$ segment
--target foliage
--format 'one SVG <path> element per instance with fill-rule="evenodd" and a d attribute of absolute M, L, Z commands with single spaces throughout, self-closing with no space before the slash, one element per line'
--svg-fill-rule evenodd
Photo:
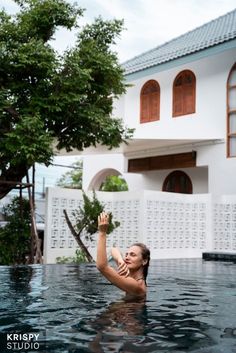
<path fill-rule="evenodd" d="M 43 124 L 38 115 L 33 116 L 26 116 L 22 117 L 21 121 L 9 132 L 5 134 L 5 139 L 4 143 L 5 149 L 6 154 L 11 161 L 11 165 L 16 167 L 21 163 L 27 160 L 28 165 L 33 165 L 34 162 L 43 163 L 47 165 L 50 163 L 52 154 L 52 139 L 49 133 L 45 133 Z"/>
<path fill-rule="evenodd" d="M 5 265 L 20 264 L 25 263 L 26 257 L 29 253 L 30 239 L 30 210 L 29 201 L 23 198 L 21 202 L 19 197 L 15 197 L 10 204 L 4 207 L 3 209 L 6 221 L 8 222 L 4 228 L 0 228 L 0 265 Z"/>
<path fill-rule="evenodd" d="M 87 25 L 77 32 L 77 40 L 74 46 L 60 55 L 51 46 L 55 33 L 59 26 L 69 30 L 78 29 L 78 22 L 84 11 L 75 4 L 71 4 L 64 0 L 15 0 L 20 6 L 20 11 L 15 15 L 10 16 L 4 10 L 0 11 L 0 160 L 1 170 L 0 181 L 20 181 L 26 174 L 27 170 L 36 162 L 49 164 L 53 153 L 51 146 L 53 138 L 55 148 L 60 149 L 64 148 L 68 151 L 74 148 L 81 150 L 87 147 L 102 144 L 110 148 L 119 146 L 121 142 L 126 141 L 132 134 L 133 130 L 125 128 L 120 119 L 111 116 L 113 100 L 125 92 L 126 87 L 122 69 L 118 62 L 117 55 L 111 49 L 123 28 L 123 22 L 118 20 L 104 21 L 99 17 L 91 25 Z M 0 198 L 6 195 L 13 186 L 0 183 Z"/>
<path fill-rule="evenodd" d="M 74 168 L 62 175 L 60 179 L 57 181 L 56 185 L 60 187 L 67 188 L 78 189 L 82 189 L 82 182 L 83 168 L 83 164 L 81 160 L 74 162 L 71 167 Z"/>
<path fill-rule="evenodd" d="M 81 231 L 85 231 L 86 237 L 87 239 L 94 240 L 91 236 L 97 232 L 98 228 L 98 217 L 100 213 L 104 211 L 104 206 L 98 199 L 94 191 L 91 200 L 83 191 L 83 206 L 78 208 L 78 210 L 74 212 L 74 216 L 76 221 L 76 225 L 75 227 L 80 234 Z M 111 233 L 111 232 L 121 224 L 117 221 L 113 222 L 113 217 L 112 213 L 109 213 L 109 220 L 110 220 L 108 229 L 107 234 Z"/>
<path fill-rule="evenodd" d="M 128 186 L 125 180 L 119 176 L 107 176 L 105 180 L 102 184 L 100 188 L 101 191 L 115 192 L 122 191 L 128 191 Z"/>
<path fill-rule="evenodd" d="M 71 232 L 78 244 L 80 248 L 81 252 L 85 257 L 88 262 L 93 262 L 94 260 L 84 242 L 83 236 L 87 240 L 93 241 L 93 234 L 97 232 L 98 228 L 98 217 L 100 213 L 104 210 L 104 206 L 97 198 L 94 191 L 91 200 L 83 191 L 83 205 L 79 207 L 78 211 L 72 212 L 75 219 L 75 226 L 73 226 L 71 220 L 70 220 L 66 210 L 62 210 L 65 216 L 66 222 Z M 112 213 L 110 213 L 109 221 L 108 234 L 113 230 L 121 224 L 117 221 L 113 222 L 112 217 L 113 219 Z M 63 259 L 58 259 L 61 261 L 67 261 L 63 256 Z"/>
<path fill-rule="evenodd" d="M 69 171 L 62 175 L 60 179 L 58 180 L 56 185 L 60 187 L 67 188 L 78 189 L 82 189 L 83 164 L 81 160 L 79 160 L 72 164 L 73 170 Z M 104 182 L 101 184 L 100 191 L 116 192 L 119 191 L 128 191 L 128 186 L 125 180 L 119 176 L 113 175 L 111 176 L 107 176 Z"/>
<path fill-rule="evenodd" d="M 86 257 L 81 249 L 76 249 L 76 252 L 74 257 L 64 257 L 66 256 L 58 257 L 56 258 L 56 262 L 59 264 L 75 264 L 87 262 L 87 261 Z"/>

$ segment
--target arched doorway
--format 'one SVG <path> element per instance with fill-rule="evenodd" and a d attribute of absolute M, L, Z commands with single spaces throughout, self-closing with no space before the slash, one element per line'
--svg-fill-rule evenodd
<path fill-rule="evenodd" d="M 100 171 L 94 176 L 89 185 L 88 191 L 89 190 L 112 191 L 127 191 L 128 189 L 128 185 L 125 180 L 126 179 L 122 178 L 122 174 L 117 170 L 109 168 Z M 108 178 L 111 177 L 111 179 Z"/>
<path fill-rule="evenodd" d="M 190 178 L 189 177 L 185 172 L 181 171 L 174 171 L 169 174 L 164 181 L 162 191 L 169 192 L 179 193 L 188 194 L 192 194 L 192 183 Z"/>
<path fill-rule="evenodd" d="M 111 168 L 106 168 L 108 169 L 104 169 L 100 170 L 96 175 L 95 174 L 89 185 L 89 190 L 99 190 L 102 183 L 105 179 L 107 176 L 112 175 L 120 175 L 120 172 L 116 170 Z"/>

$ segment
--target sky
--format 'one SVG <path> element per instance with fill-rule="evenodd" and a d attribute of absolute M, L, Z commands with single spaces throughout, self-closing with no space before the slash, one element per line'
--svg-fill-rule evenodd
<path fill-rule="evenodd" d="M 124 19 L 126 31 L 124 30 L 114 49 L 118 54 L 120 62 L 123 62 L 157 46 L 218 17 L 236 8 L 236 4 L 235 0 L 140 0 L 77 0 L 78 5 L 86 10 L 83 17 L 79 22 L 81 26 L 91 22 L 100 15 L 105 19 Z M 60 52 L 73 45 L 75 38 L 75 32 L 67 32 L 59 30 L 52 45 Z M 0 8 L 4 7 L 8 13 L 13 13 L 16 11 L 17 7 L 13 0 L 0 0 Z M 75 0 L 66 0 L 74 4 Z"/>
<path fill-rule="evenodd" d="M 121 63 L 176 37 L 189 31 L 233 10 L 236 6 L 235 0 L 77 0 L 78 5 L 85 9 L 84 16 L 80 19 L 79 23 L 81 27 L 87 23 L 91 23 L 97 17 L 101 15 L 103 19 L 124 19 L 124 25 L 126 29 L 123 32 L 114 49 L 117 53 Z M 39 166 L 37 186 L 38 190 L 42 190 L 43 179 L 45 179 L 45 186 L 53 186 L 58 178 L 69 169 L 58 167 L 49 167 Z M 52 46 L 61 53 L 66 49 L 73 45 L 75 41 L 75 32 L 71 32 L 60 30 L 56 33 Z M 7 12 L 13 15 L 17 10 L 17 6 L 13 0 L 0 0 L 0 8 L 4 7 Z M 80 157 L 69 157 L 56 157 L 54 162 L 59 164 L 70 165 Z M 74 4 L 74 0 L 66 0 Z"/>

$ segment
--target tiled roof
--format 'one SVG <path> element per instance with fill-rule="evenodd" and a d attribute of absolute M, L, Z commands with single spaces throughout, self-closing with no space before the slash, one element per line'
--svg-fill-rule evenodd
<path fill-rule="evenodd" d="M 234 10 L 197 28 L 182 35 L 157 47 L 133 58 L 127 61 L 122 65 L 125 70 L 125 74 L 129 74 L 149 68 L 196 52 L 231 40 L 236 38 L 236 8 Z"/>

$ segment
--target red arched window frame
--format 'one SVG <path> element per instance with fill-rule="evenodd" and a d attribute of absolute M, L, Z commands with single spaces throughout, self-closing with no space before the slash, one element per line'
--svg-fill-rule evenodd
<path fill-rule="evenodd" d="M 228 77 L 227 84 L 227 157 L 236 157 L 236 97 L 236 62 L 231 69 Z"/>
<path fill-rule="evenodd" d="M 196 78 L 193 72 L 189 70 L 184 70 L 177 75 L 174 81 L 173 86 L 173 117 L 176 117 L 184 115 L 191 114 L 195 113 L 196 109 L 195 104 L 196 106 Z"/>
<path fill-rule="evenodd" d="M 140 97 L 140 123 L 144 123 L 149 122 L 156 121 L 160 119 L 160 87 L 157 81 L 153 80 L 148 80 L 143 86 L 141 90 Z"/>
<path fill-rule="evenodd" d="M 192 194 L 193 189 L 192 184 L 192 182 L 190 178 L 186 173 L 182 171 L 177 170 L 172 172 L 165 178 L 163 185 L 162 191 L 187 194 Z"/>

